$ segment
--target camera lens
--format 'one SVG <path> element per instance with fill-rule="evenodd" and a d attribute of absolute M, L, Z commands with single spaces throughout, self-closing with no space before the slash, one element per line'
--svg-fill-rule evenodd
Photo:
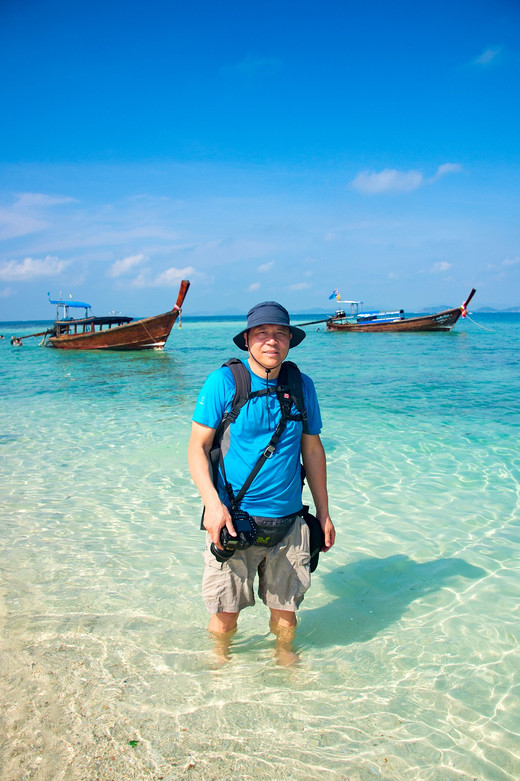
<path fill-rule="evenodd" d="M 211 543 L 210 550 L 211 552 L 219 562 L 225 562 L 234 554 L 235 550 L 234 548 L 229 549 L 229 548 L 220 549 L 213 543 Z"/>

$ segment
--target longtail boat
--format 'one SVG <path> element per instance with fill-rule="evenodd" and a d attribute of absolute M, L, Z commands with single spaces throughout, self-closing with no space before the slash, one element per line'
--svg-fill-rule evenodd
<path fill-rule="evenodd" d="M 44 336 L 41 344 L 58 349 L 75 350 L 123 350 L 128 351 L 150 349 L 158 350 L 163 349 L 175 322 L 180 315 L 182 306 L 190 284 L 188 280 L 182 280 L 176 302 L 172 309 L 165 313 L 142 319 L 136 319 L 118 314 L 111 314 L 104 316 L 89 315 L 90 305 L 84 302 L 49 299 L 50 303 L 57 306 L 56 319 L 52 327 L 46 331 L 21 337 L 11 337 L 11 344 L 20 345 L 23 339 L 35 336 Z M 76 318 L 68 316 L 70 309 L 85 309 L 84 317 Z"/>
<path fill-rule="evenodd" d="M 325 323 L 326 331 L 351 332 L 391 332 L 450 331 L 461 316 L 466 318 L 468 305 L 477 290 L 472 289 L 466 301 L 458 307 L 431 314 L 409 317 L 405 317 L 404 310 L 380 312 L 359 312 L 359 307 L 363 302 L 338 300 L 338 304 L 350 305 L 350 314 L 346 313 L 344 309 L 337 310 L 336 314 L 324 319 L 301 324 L 300 327 L 317 323 Z"/>

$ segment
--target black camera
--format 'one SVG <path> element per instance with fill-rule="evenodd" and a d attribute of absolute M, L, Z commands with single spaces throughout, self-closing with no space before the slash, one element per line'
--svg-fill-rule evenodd
<path fill-rule="evenodd" d="M 235 532 L 235 536 L 231 536 L 228 531 L 226 525 L 221 529 L 220 540 L 223 549 L 221 550 L 212 542 L 210 549 L 212 553 L 219 562 L 223 562 L 227 560 L 234 554 L 235 550 L 244 550 L 255 544 L 258 534 L 257 528 L 254 520 L 248 513 L 238 508 L 232 508 L 231 513 L 231 518 Z"/>

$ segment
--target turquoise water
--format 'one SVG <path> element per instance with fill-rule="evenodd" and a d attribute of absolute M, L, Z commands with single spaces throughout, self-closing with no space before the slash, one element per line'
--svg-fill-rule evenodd
<path fill-rule="evenodd" d="M 183 328 L 174 330 L 163 354 L 67 353 L 38 347 L 37 338 L 17 349 L 0 342 L 2 421 L 0 436 L 2 686 L 2 779 L 26 779 L 281 779 L 341 781 L 519 780 L 520 776 L 520 563 L 519 495 L 520 315 L 482 315 L 458 324 L 451 334 L 330 334 L 312 329 L 293 357 L 316 381 L 323 413 L 332 513 L 338 532 L 337 545 L 323 556 L 301 610 L 297 641 L 300 663 L 288 669 L 276 665 L 263 604 L 243 612 L 228 666 L 216 667 L 206 629 L 208 617 L 200 598 L 203 536 L 198 529 L 201 505 L 186 468 L 186 449 L 195 397 L 206 374 L 237 351 L 230 345 L 238 321 L 184 319 Z M 0 325 L 3 335 L 41 330 L 41 324 Z"/>

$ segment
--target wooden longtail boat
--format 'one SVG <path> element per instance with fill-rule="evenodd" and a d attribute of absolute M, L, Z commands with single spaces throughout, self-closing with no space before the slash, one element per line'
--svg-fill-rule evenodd
<path fill-rule="evenodd" d="M 21 340 L 33 336 L 44 336 L 43 344 L 57 349 L 76 350 L 123 350 L 128 351 L 150 349 L 160 350 L 164 347 L 172 328 L 180 313 L 190 282 L 184 279 L 180 285 L 177 301 L 172 309 L 165 313 L 138 320 L 123 315 L 89 316 L 90 304 L 59 300 L 49 302 L 57 306 L 57 315 L 53 327 L 47 331 L 22 337 L 12 337 L 11 343 L 20 344 Z M 69 308 L 85 308 L 84 318 L 73 318 L 68 315 Z"/>
<path fill-rule="evenodd" d="M 461 316 L 465 317 L 467 313 L 467 306 L 477 290 L 473 289 L 467 299 L 461 306 L 434 314 L 405 318 L 403 310 L 392 312 L 373 312 L 359 313 L 359 305 L 363 302 L 353 301 L 339 301 L 340 304 L 349 304 L 351 310 L 348 316 L 344 310 L 337 311 L 335 315 L 323 320 L 299 325 L 309 325 L 320 322 L 325 322 L 327 331 L 350 332 L 398 332 L 431 331 L 450 331 Z"/>

